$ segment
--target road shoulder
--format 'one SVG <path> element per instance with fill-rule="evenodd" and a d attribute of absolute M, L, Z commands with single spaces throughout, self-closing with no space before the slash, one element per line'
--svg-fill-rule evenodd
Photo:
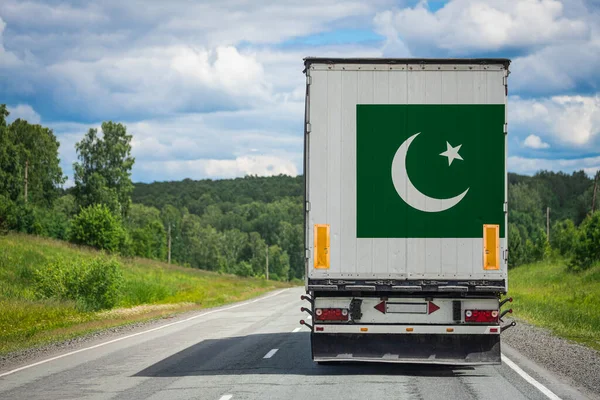
<path fill-rule="evenodd" d="M 539 377 L 546 385 L 558 395 L 567 398 L 579 398 L 574 388 L 589 398 L 600 398 L 600 353 L 595 350 L 553 335 L 548 330 L 531 325 L 519 320 L 516 327 L 508 330 L 502 335 L 503 345 L 502 352 L 534 377 Z"/>

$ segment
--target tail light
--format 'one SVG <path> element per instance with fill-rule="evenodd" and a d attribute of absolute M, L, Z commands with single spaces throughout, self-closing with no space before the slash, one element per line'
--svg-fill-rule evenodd
<path fill-rule="evenodd" d="M 315 311 L 316 320 L 323 321 L 349 321 L 349 314 L 348 309 L 334 308 L 317 308 Z"/>
<path fill-rule="evenodd" d="M 498 323 L 498 310 L 465 310 L 465 322 L 482 323 Z"/>

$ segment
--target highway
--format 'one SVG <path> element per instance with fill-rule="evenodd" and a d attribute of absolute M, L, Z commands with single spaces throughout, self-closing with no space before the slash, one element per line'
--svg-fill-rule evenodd
<path fill-rule="evenodd" d="M 160 322 L 119 336 L 85 344 L 74 350 L 66 350 L 0 370 L 0 399 L 140 399 L 161 400 L 192 399 L 227 400 L 250 399 L 502 399 L 555 399 L 586 398 L 574 389 L 559 381 L 512 350 L 508 355 L 508 361 L 499 366 L 461 367 L 414 365 L 368 364 L 317 365 L 310 359 L 309 336 L 308 328 L 299 326 L 298 321 L 305 316 L 300 312 L 302 288 L 295 288 L 272 293 L 251 301 L 200 312 Z"/>

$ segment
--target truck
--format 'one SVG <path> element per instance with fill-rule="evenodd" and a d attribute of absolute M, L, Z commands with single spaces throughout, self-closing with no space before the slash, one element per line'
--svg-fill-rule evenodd
<path fill-rule="evenodd" d="M 502 306 L 512 298 L 501 300 L 507 293 L 507 126 L 506 113 L 510 59 L 447 59 L 325 58 L 304 58 L 306 80 L 304 146 L 306 295 L 301 298 L 309 303 L 302 310 L 311 316 L 299 322 L 310 328 L 312 359 L 322 364 L 347 361 L 472 365 L 501 363 L 500 332 L 515 323 L 503 323 Z"/>

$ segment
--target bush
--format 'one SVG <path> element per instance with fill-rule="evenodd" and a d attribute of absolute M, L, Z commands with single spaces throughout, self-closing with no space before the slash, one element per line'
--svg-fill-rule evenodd
<path fill-rule="evenodd" d="M 238 263 L 234 269 L 234 274 L 238 276 L 244 277 L 248 277 L 253 276 L 253 272 L 252 264 L 246 261 L 241 261 L 243 262 Z"/>
<path fill-rule="evenodd" d="M 16 224 L 16 220 L 14 207 L 14 203 L 4 196 L 0 194 L 0 234 L 5 233 L 14 228 Z"/>
<path fill-rule="evenodd" d="M 510 223 L 508 231 L 508 249 L 509 247 L 508 267 L 512 268 L 523 264 L 526 258 L 525 251 L 525 247 L 519 230 L 517 224 Z"/>
<path fill-rule="evenodd" d="M 112 214 L 108 207 L 100 204 L 96 204 L 83 209 L 72 221 L 70 240 L 75 243 L 86 245 L 113 252 L 119 251 L 123 244 L 126 238 L 125 232 L 122 226 L 119 218 Z"/>
<path fill-rule="evenodd" d="M 547 237 L 546 232 L 543 230 L 538 228 L 533 237 L 533 250 L 531 254 L 532 260 L 536 262 L 545 260 L 550 256 L 551 250 Z"/>
<path fill-rule="evenodd" d="M 40 223 L 36 218 L 36 215 L 34 207 L 27 204 L 21 202 L 15 204 L 14 209 L 15 226 L 12 228 L 19 232 L 38 235 L 42 235 L 42 227 Z"/>
<path fill-rule="evenodd" d="M 122 275 L 120 264 L 114 259 L 100 257 L 87 261 L 78 260 L 68 261 L 61 259 L 50 262 L 34 271 L 35 291 L 37 296 L 41 298 L 54 298 L 75 301 L 86 310 L 95 310 L 111 308 L 117 304 L 119 298 Z"/>
<path fill-rule="evenodd" d="M 552 228 L 551 237 L 551 243 L 553 248 L 557 249 L 560 254 L 567 257 L 572 255 L 575 247 L 576 246 L 577 230 L 572 220 L 567 219 L 555 223 Z"/>
<path fill-rule="evenodd" d="M 579 228 L 575 243 L 573 254 L 573 258 L 567 268 L 572 271 L 578 271 L 590 268 L 595 262 L 600 261 L 600 211 L 587 217 L 583 222 Z"/>

